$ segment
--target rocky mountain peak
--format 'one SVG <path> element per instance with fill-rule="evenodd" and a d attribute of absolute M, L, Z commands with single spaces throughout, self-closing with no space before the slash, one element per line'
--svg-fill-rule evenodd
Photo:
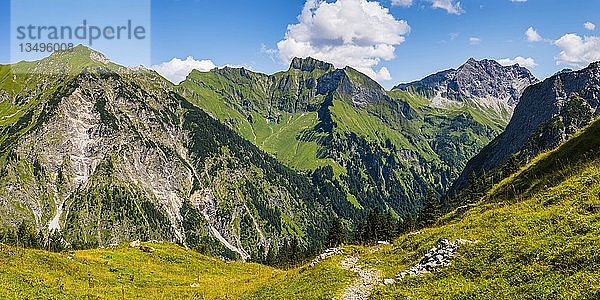
<path fill-rule="evenodd" d="M 290 67 L 290 69 L 296 69 L 302 71 L 311 72 L 316 69 L 327 72 L 335 69 L 333 65 L 310 57 L 304 58 L 297 58 L 297 57 L 292 60 Z"/>
<path fill-rule="evenodd" d="M 462 68 L 470 66 L 478 67 L 487 62 L 489 61 L 487 60 L 483 60 L 479 61 L 473 58 L 469 58 L 461 67 Z"/>
<path fill-rule="evenodd" d="M 432 100 L 432 105 L 444 107 L 450 105 L 464 106 L 467 101 L 494 113 L 494 118 L 504 119 L 507 123 L 514 108 L 517 104 L 523 91 L 530 85 L 539 82 L 528 69 L 516 65 L 510 66 L 502 66 L 496 61 L 487 59 L 477 60 L 471 58 L 457 69 L 450 69 L 428 76 L 421 80 L 396 86 L 394 89 L 409 90 L 417 93 Z"/>
<path fill-rule="evenodd" d="M 498 61 L 488 59 L 476 60 L 474 58 L 470 58 L 470 59 L 458 68 L 457 71 L 459 72 L 463 71 L 464 72 L 484 72 L 489 69 L 494 68 L 502 68 L 504 67 L 497 62 Z"/>
<path fill-rule="evenodd" d="M 350 67 L 333 71 L 318 78 L 317 93 L 323 95 L 331 93 L 336 93 L 340 97 L 356 107 L 363 107 L 376 102 L 388 99 L 385 90 L 376 82 L 366 75 Z"/>

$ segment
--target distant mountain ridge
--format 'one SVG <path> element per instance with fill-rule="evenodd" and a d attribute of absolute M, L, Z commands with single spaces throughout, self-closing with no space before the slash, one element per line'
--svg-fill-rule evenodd
<path fill-rule="evenodd" d="M 472 58 L 457 69 L 450 69 L 428 76 L 421 80 L 396 86 L 395 89 L 411 91 L 432 100 L 433 104 L 437 106 L 464 105 L 469 101 L 473 105 L 479 106 L 493 117 L 505 119 L 507 123 L 514 108 L 517 104 L 522 93 L 527 86 L 539 82 L 528 69 L 518 65 L 504 66 L 493 60 L 486 59 L 479 61 Z"/>

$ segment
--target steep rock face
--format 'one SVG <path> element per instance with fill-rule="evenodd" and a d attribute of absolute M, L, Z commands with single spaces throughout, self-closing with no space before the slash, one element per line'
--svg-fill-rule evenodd
<path fill-rule="evenodd" d="M 91 59 L 99 54 L 84 48 L 77 48 L 75 53 L 56 54 L 38 63 L 38 67 L 54 68 L 55 64 L 85 61 L 82 66 L 72 66 L 73 71 L 52 77 L 36 76 L 36 72 L 16 74 L 17 81 L 24 77 L 24 86 L 44 86 L 44 92 L 27 101 L 14 101 L 15 105 L 5 105 L 18 111 L 13 121 L 5 119 L 0 130 L 3 134 L 0 171 L 0 214 L 3 226 L 14 226 L 24 220 L 32 221 L 43 232 L 60 231 L 66 241 L 77 247 L 111 244 L 134 239 L 152 239 L 173 241 L 214 254 L 243 259 L 263 259 L 267 251 L 275 251 L 284 240 L 294 237 L 305 247 L 318 246 L 324 235 L 323 229 L 329 215 L 323 207 L 324 200 L 307 178 L 285 167 L 174 92 L 172 86 L 159 76 L 149 71 L 128 69 Z M 1 79 L 2 89 L 16 100 L 33 93 L 20 94 L 22 89 L 8 89 L 16 83 L 9 76 Z"/>
<path fill-rule="evenodd" d="M 306 72 L 312 72 L 317 69 L 324 72 L 328 72 L 335 69 L 333 65 L 329 63 L 317 60 L 310 57 L 306 58 L 299 58 L 295 57 L 291 63 L 290 68 Z"/>
<path fill-rule="evenodd" d="M 339 69 L 324 75 L 318 79 L 317 93 L 323 95 L 327 95 L 331 93 L 336 93 L 339 98 L 347 101 L 356 107 L 363 108 L 370 104 L 376 103 L 379 101 L 384 101 L 388 99 L 385 90 L 377 83 L 368 77 L 349 67 L 343 69 Z"/>
<path fill-rule="evenodd" d="M 477 105 L 484 109 L 491 110 L 487 113 L 493 113 L 496 117 L 508 120 L 520 97 L 525 88 L 539 81 L 527 69 L 517 65 L 509 66 L 503 66 L 492 60 L 484 60 L 478 61 L 471 58 L 464 64 L 457 69 L 446 70 L 429 76 L 419 81 L 398 85 L 394 89 L 410 90 L 433 100 L 433 104 L 438 106 L 461 105 Z"/>
<path fill-rule="evenodd" d="M 516 154 L 520 160 L 527 160 L 544 151 L 555 148 L 564 142 L 580 129 L 585 126 L 599 114 L 598 109 L 600 102 L 600 63 L 594 63 L 582 70 L 573 72 L 561 72 L 540 83 L 527 88 L 515 110 L 514 115 L 506 130 L 471 160 L 455 184 L 452 191 L 457 191 L 469 184 L 469 178 L 473 174 L 478 175 L 485 171 L 489 172 L 507 162 L 512 155 Z"/>

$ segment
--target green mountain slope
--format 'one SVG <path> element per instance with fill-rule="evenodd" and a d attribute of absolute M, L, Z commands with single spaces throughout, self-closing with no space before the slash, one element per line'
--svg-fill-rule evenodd
<path fill-rule="evenodd" d="M 373 80 L 351 68 L 336 69 L 329 64 L 308 58 L 294 60 L 288 70 L 271 75 L 260 74 L 243 69 L 226 68 L 203 72 L 193 71 L 177 90 L 182 95 L 259 147 L 294 169 L 318 176 L 332 172 L 327 178 L 335 188 L 334 212 L 349 220 L 355 220 L 364 214 L 363 208 L 379 207 L 392 210 L 398 215 L 416 214 L 429 187 L 441 194 L 458 175 L 467 161 L 500 132 L 505 124 L 502 120 L 493 120 L 476 108 L 466 107 L 434 108 L 429 100 L 407 91 L 397 90 L 387 92 Z"/>
<path fill-rule="evenodd" d="M 524 168 L 492 189 L 479 203 L 468 208 L 462 208 L 446 216 L 437 227 L 427 229 L 416 235 L 412 234 L 400 238 L 381 254 L 367 255 L 366 261 L 385 270 L 390 276 L 417 263 L 421 255 L 442 239 L 456 240 L 465 239 L 472 241 L 459 248 L 459 254 L 451 266 L 437 273 L 413 278 L 408 278 L 396 285 L 380 289 L 375 298 L 394 299 L 410 297 L 428 299 L 487 299 L 491 298 L 530 299 L 596 299 L 600 295 L 599 272 L 600 261 L 596 253 L 600 247 L 600 199 L 600 163 L 598 159 L 600 122 L 596 122 L 555 150 L 541 155 Z"/>
<path fill-rule="evenodd" d="M 110 63 L 98 53 L 83 47 L 78 47 L 71 52 L 57 53 L 41 61 L 2 67 L 3 116 L 0 128 L 0 227 L 15 227 L 25 220 L 46 237 L 58 230 L 67 243 L 76 248 L 102 246 L 134 239 L 173 241 L 207 253 L 233 258 L 264 260 L 269 253 L 273 256 L 284 242 L 298 241 L 299 251 L 318 248 L 323 241 L 331 213 L 324 205 L 327 201 L 314 186 L 310 179 L 286 167 L 174 92 L 173 85 L 152 71 L 122 67 Z"/>

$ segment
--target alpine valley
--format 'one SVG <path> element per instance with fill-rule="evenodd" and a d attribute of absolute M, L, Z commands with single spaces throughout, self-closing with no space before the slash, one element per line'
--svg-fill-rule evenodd
<path fill-rule="evenodd" d="M 118 66 L 93 49 L 79 46 L 70 51 L 57 52 L 39 61 L 0 65 L 0 247 L 2 298 L 81 298 L 300 299 L 576 299 L 600 298 L 600 238 L 600 172 L 597 111 L 600 97 L 600 63 L 595 63 L 584 69 L 559 73 L 541 82 L 520 65 L 504 66 L 495 61 L 470 59 L 464 64 L 388 90 L 352 67 L 337 69 L 331 64 L 311 58 L 295 58 L 287 70 L 268 75 L 241 68 L 223 67 L 204 72 L 194 70 L 177 86 L 150 69 Z"/>

